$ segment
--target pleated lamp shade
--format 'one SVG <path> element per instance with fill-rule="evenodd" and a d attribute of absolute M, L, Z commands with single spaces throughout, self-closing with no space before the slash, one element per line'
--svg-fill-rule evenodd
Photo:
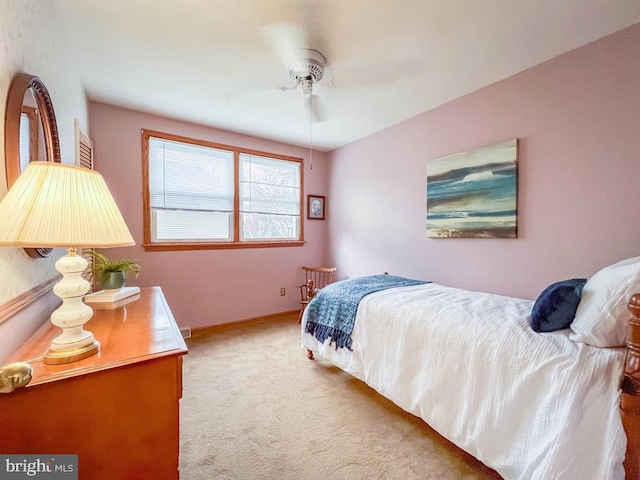
<path fill-rule="evenodd" d="M 31 162 L 9 191 L 0 204 L 0 245 L 4 246 L 45 248 L 66 247 L 112 247 L 134 245 L 134 241 L 114 200 L 103 178 L 98 172 L 81 167 L 51 162 Z"/>

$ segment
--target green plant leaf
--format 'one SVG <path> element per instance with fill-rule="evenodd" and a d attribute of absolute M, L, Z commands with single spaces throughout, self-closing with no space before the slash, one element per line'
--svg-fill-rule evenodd
<path fill-rule="evenodd" d="M 101 278 L 110 272 L 121 271 L 128 273 L 133 273 L 137 278 L 137 276 L 141 270 L 141 266 L 139 265 L 137 260 L 129 259 L 121 259 L 112 261 L 105 255 L 92 249 L 88 251 L 94 259 L 92 270 L 96 276 L 100 276 Z"/>

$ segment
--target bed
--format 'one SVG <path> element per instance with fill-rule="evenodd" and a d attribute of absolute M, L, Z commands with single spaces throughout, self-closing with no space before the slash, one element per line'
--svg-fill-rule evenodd
<path fill-rule="evenodd" d="M 627 337 L 628 302 L 634 292 L 640 292 L 640 256 L 606 267 L 591 278 L 570 285 L 579 285 L 568 295 L 565 281 L 550 285 L 536 301 L 465 290 L 428 282 L 375 290 L 358 300 L 349 341 L 336 342 L 331 334 L 318 335 L 316 324 L 322 322 L 323 310 L 312 308 L 354 280 L 339 281 L 317 293 L 302 317 L 302 343 L 310 357 L 319 356 L 361 380 L 405 410 L 423 419 L 436 431 L 496 471 L 507 480 L 558 479 L 620 479 L 637 477 L 638 423 L 640 384 L 640 295 L 635 297 L 632 331 Z M 569 316 L 565 325 L 531 325 L 542 316 L 543 322 Z M 625 341 L 632 345 L 627 351 Z"/>

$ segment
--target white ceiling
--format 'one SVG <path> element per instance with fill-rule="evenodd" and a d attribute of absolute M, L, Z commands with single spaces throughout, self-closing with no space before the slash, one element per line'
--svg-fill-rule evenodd
<path fill-rule="evenodd" d="M 98 0 L 52 0 L 70 38 L 88 99 L 303 146 L 309 145 L 310 127 L 307 100 L 299 90 L 284 92 L 279 87 L 292 85 L 288 70 L 265 37 L 265 26 L 286 23 L 306 34 L 307 46 L 320 51 L 329 63 L 324 79 L 313 89 L 325 121 L 313 123 L 313 148 L 328 151 L 368 135 L 640 21 L 640 0 Z"/>

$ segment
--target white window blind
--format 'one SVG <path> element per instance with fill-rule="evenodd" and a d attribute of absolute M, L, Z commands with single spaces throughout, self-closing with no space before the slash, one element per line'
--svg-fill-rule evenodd
<path fill-rule="evenodd" d="M 152 241 L 180 241 L 197 242 L 233 241 L 234 209 L 234 152 L 159 138 L 150 137 L 148 166 L 149 172 L 149 192 L 151 212 Z"/>
<path fill-rule="evenodd" d="M 30 161 L 31 151 L 31 141 L 30 134 L 31 130 L 30 119 L 29 115 L 25 113 L 22 113 L 20 119 L 20 137 L 19 141 L 20 145 L 19 149 L 20 153 L 20 171 L 23 172 L 27 166 Z"/>
<path fill-rule="evenodd" d="M 300 232 L 300 192 L 301 180 L 300 163 L 273 158 L 240 153 L 240 213 L 241 237 L 242 241 L 279 239 L 286 240 L 298 239 Z"/>

